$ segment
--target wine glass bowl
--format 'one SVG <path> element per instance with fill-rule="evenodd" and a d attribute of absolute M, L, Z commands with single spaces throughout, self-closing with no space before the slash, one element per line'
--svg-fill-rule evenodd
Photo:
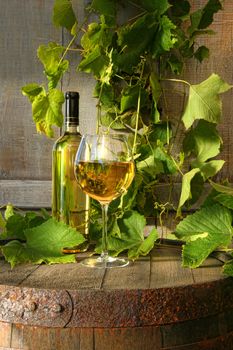
<path fill-rule="evenodd" d="M 92 198 L 96 199 L 101 205 L 102 209 L 103 223 L 102 246 L 102 252 L 100 257 L 95 257 L 87 258 L 81 262 L 87 266 L 98 267 L 116 267 L 125 266 L 129 263 L 127 259 L 114 257 L 110 257 L 108 253 L 107 242 L 107 212 L 109 203 L 126 192 L 132 181 L 134 176 L 134 164 L 131 151 L 127 143 L 126 137 L 121 134 L 112 134 L 108 135 L 83 135 L 80 145 L 75 158 L 75 176 L 82 190 Z"/>

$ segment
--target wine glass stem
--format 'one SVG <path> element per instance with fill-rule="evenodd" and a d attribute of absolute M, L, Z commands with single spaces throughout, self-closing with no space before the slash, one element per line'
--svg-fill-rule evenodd
<path fill-rule="evenodd" d="M 103 258 L 108 256 L 108 251 L 107 234 L 107 227 L 108 209 L 108 204 L 101 204 L 102 210 L 102 219 L 103 223 L 102 238 L 102 251 L 101 255 Z"/>

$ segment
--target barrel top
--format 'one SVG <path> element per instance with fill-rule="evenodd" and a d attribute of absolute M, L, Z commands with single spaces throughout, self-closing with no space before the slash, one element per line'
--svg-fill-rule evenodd
<path fill-rule="evenodd" d="M 181 267 L 181 247 L 166 247 L 162 246 L 153 250 L 150 255 L 143 257 L 124 268 L 104 269 L 98 269 L 85 267 L 80 264 L 81 257 L 77 257 L 77 263 L 71 264 L 39 265 L 22 265 L 11 269 L 8 263 L 1 261 L 0 274 L 0 321 L 54 327 L 130 327 L 166 324 L 218 314 L 233 308 L 233 279 L 224 277 L 222 273 L 222 263 L 214 258 L 208 258 L 201 267 L 193 270 Z"/>
<path fill-rule="evenodd" d="M 105 269 L 101 269 L 91 268 L 83 266 L 79 263 L 83 257 L 80 254 L 77 258 L 77 263 L 68 264 L 40 265 L 19 265 L 12 269 L 8 263 L 3 260 L 0 263 L 0 284 L 14 286 L 20 286 L 34 288 L 55 289 L 82 290 L 86 289 L 91 290 L 101 289 L 105 290 L 120 289 L 134 289 L 138 290 L 143 289 L 156 289 L 160 288 L 184 286 L 214 281 L 219 280 L 224 278 L 222 271 L 222 263 L 215 258 L 209 257 L 200 268 L 195 269 L 183 268 L 181 265 L 181 252 L 180 247 L 166 247 L 162 246 L 153 250 L 150 255 L 140 258 L 134 262 L 130 262 L 129 266 L 123 268 Z"/>

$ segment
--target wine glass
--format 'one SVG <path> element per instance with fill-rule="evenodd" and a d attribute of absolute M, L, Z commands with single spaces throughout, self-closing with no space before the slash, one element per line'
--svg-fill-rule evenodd
<path fill-rule="evenodd" d="M 131 151 L 127 142 L 126 137 L 122 134 L 105 134 L 103 135 L 84 135 L 81 140 L 75 159 L 75 176 L 82 190 L 92 198 L 96 199 L 100 203 L 102 210 L 103 229 L 102 234 L 102 252 L 100 256 L 95 256 L 84 259 L 81 263 L 86 266 L 93 267 L 122 267 L 128 265 L 129 262 L 127 258 L 113 257 L 109 256 L 108 250 L 107 229 L 107 216 L 109 203 L 126 192 L 132 181 L 134 176 L 134 164 Z"/>

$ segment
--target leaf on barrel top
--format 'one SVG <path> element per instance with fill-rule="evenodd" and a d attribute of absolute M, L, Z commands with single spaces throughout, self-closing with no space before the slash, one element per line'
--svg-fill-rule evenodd
<path fill-rule="evenodd" d="M 151 250 L 153 249 L 155 242 L 158 238 L 158 233 L 156 229 L 154 228 L 139 246 L 140 247 L 136 247 L 129 249 L 128 254 L 129 259 L 135 260 L 136 259 L 140 256 L 144 256 L 148 255 Z"/>
<path fill-rule="evenodd" d="M 129 250 L 129 258 L 135 259 L 142 255 L 148 254 L 153 247 L 154 243 L 157 238 L 156 229 L 152 230 L 151 235 L 145 238 L 143 232 L 146 224 L 146 220 L 144 216 L 135 211 L 127 211 L 122 218 L 118 219 L 116 223 L 112 226 L 113 232 L 110 231 L 108 234 L 108 249 L 112 255 L 118 255 L 124 251 Z M 101 252 L 101 243 L 96 248 L 96 252 Z"/>
<path fill-rule="evenodd" d="M 226 208 L 218 204 L 209 207 L 205 207 L 188 216 L 177 225 L 175 235 L 180 239 L 186 241 L 186 244 L 183 246 L 182 261 L 184 267 L 188 267 L 195 268 L 201 265 L 204 260 L 218 247 L 227 247 L 231 243 L 232 235 L 232 216 L 230 211 Z"/>
<path fill-rule="evenodd" d="M 51 218 L 44 223 L 36 227 L 24 230 L 24 234 L 26 239 L 26 243 L 21 243 L 17 241 L 12 241 L 1 247 L 6 260 L 14 267 L 17 264 L 29 262 L 27 263 L 39 264 L 43 262 L 50 264 L 55 263 L 61 263 L 76 262 L 74 254 L 63 255 L 62 250 L 63 248 L 69 246 L 77 246 L 85 241 L 84 237 L 74 229 L 61 222 L 58 222 Z"/>

